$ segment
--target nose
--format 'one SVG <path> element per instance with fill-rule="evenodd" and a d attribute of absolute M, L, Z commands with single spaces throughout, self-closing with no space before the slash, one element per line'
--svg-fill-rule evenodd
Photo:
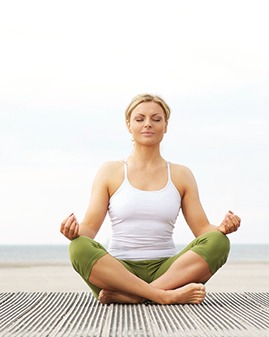
<path fill-rule="evenodd" d="M 146 118 L 145 121 L 144 127 L 152 127 L 150 118 Z"/>

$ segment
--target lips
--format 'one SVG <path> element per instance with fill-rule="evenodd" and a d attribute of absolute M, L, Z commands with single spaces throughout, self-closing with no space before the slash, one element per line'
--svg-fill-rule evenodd
<path fill-rule="evenodd" d="M 152 132 L 143 132 L 142 135 L 149 136 L 151 136 L 155 134 Z"/>

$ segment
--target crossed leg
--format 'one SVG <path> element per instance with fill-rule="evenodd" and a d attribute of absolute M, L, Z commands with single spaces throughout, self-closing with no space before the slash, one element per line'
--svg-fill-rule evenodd
<path fill-rule="evenodd" d="M 166 272 L 156 280 L 149 284 L 131 273 L 118 261 L 108 254 L 99 259 L 92 268 L 89 281 L 102 289 L 99 295 L 99 301 L 102 303 L 109 303 L 113 302 L 122 303 L 140 303 L 149 300 L 162 304 L 172 304 L 199 303 L 203 301 L 206 294 L 204 285 L 200 283 L 209 279 L 212 275 L 206 261 L 199 255 L 192 251 L 188 251 L 177 258 Z"/>
<path fill-rule="evenodd" d="M 104 247 L 95 241 L 87 237 L 79 237 L 71 242 L 69 249 L 70 259 L 74 268 L 91 288 L 96 297 L 99 295 L 100 302 L 105 303 L 115 302 L 120 303 L 137 303 L 142 302 L 148 299 L 161 304 L 182 303 L 201 303 L 205 297 L 205 287 L 201 282 L 207 281 L 226 261 L 230 247 L 228 238 L 222 233 L 216 231 L 207 233 L 196 239 L 191 243 L 180 253 L 162 265 L 155 275 L 155 280 L 149 284 L 128 271 L 119 261 L 107 253 Z M 210 261 L 210 270 L 208 265 Z M 207 260 L 202 257 L 203 255 Z"/>

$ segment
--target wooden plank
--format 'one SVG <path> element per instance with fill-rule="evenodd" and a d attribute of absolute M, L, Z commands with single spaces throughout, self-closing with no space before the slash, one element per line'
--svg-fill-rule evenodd
<path fill-rule="evenodd" d="M 59 292 L 25 293 L 20 292 L 16 293 L 0 293 L 0 337 L 24 337 L 41 337 L 94 336 L 98 337 L 129 336 L 153 337 L 160 336 L 189 336 L 193 337 L 212 336 L 269 336 L 269 293 L 255 293 L 251 292 L 241 293 L 209 293 L 205 301 L 198 305 L 174 305 L 164 306 L 149 302 L 143 304 L 131 305 L 114 304 L 104 305 L 95 300 L 92 294 L 88 292 L 73 292 L 69 293 Z"/>

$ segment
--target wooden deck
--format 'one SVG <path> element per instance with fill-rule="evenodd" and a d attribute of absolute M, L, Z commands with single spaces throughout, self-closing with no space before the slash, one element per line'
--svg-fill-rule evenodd
<path fill-rule="evenodd" d="M 29 336 L 33 337 L 46 336 L 50 337 L 71 336 L 150 336 L 154 337 L 161 336 L 237 336 L 269 336 L 269 293 L 209 293 L 205 301 L 198 305 L 175 305 L 163 306 L 152 303 L 148 303 L 136 305 L 123 305 L 117 304 L 103 305 L 96 301 L 91 293 L 85 292 L 80 293 L 48 292 L 37 292 L 33 293 L 20 292 L 16 293 L 0 293 L 0 337 Z"/>

